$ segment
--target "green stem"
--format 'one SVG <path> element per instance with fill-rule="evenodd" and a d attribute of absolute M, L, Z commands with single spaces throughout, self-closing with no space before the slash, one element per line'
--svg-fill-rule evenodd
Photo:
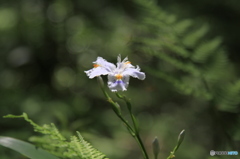
<path fill-rule="evenodd" d="M 121 120 L 126 126 L 130 132 L 131 134 L 137 142 L 139 146 L 140 147 L 144 157 L 144 159 L 149 159 L 145 148 L 141 139 L 139 135 L 139 131 L 135 119 L 134 115 L 132 114 L 131 107 L 131 103 L 125 98 L 127 97 L 121 98 L 123 97 L 118 94 L 117 95 L 118 97 L 124 100 L 127 104 L 130 115 L 131 113 L 131 117 L 134 127 L 134 128 L 131 127 L 127 121 L 128 120 L 125 120 L 121 114 L 121 111 L 119 105 L 112 100 L 104 88 L 104 83 L 101 77 L 99 75 L 98 80 L 99 84 L 104 95 L 107 99 L 107 100 L 112 106 L 112 108 L 115 113 Z"/>
<path fill-rule="evenodd" d="M 120 115 L 115 112 L 116 114 L 121 120 L 125 125 L 132 133 L 131 133 L 134 138 L 136 135 L 134 131 L 127 121 Z"/>
<path fill-rule="evenodd" d="M 134 125 L 134 131 L 133 129 L 128 123 L 122 116 L 117 114 L 117 115 L 125 124 L 128 128 L 129 129 L 135 134 L 133 135 L 132 133 L 133 138 L 134 137 L 138 144 L 141 149 L 142 153 L 143 154 L 145 159 L 148 159 L 148 156 L 143 143 L 139 135 L 139 131 L 136 130 L 136 123 L 134 122 L 133 121 Z M 134 121 L 133 118 L 132 120 Z"/>
<path fill-rule="evenodd" d="M 177 147 L 177 145 L 171 153 L 170 151 L 170 154 L 167 159 L 172 159 L 174 156 L 175 158 L 174 154 L 176 151 Z"/>
<path fill-rule="evenodd" d="M 148 157 L 147 152 L 139 135 L 139 132 L 135 118 L 131 110 L 131 104 L 127 98 L 125 96 L 123 97 L 117 93 L 117 96 L 121 99 L 122 99 L 126 102 L 130 115 L 131 113 L 131 117 L 134 127 L 135 128 L 130 127 L 132 126 L 128 124 L 127 120 L 125 120 L 121 114 L 121 110 L 118 104 L 113 101 L 108 94 L 104 88 L 104 83 L 100 75 L 98 78 L 98 82 L 104 95 L 107 99 L 107 100 L 110 104 L 111 102 L 112 108 L 114 112 L 122 121 L 126 126 L 130 132 L 131 134 L 137 142 L 142 151 L 144 158 L 144 159 L 148 159 Z"/>
<path fill-rule="evenodd" d="M 135 134 L 136 132 L 136 137 L 140 145 L 140 149 L 141 148 L 145 159 L 148 159 L 148 156 L 144 145 L 139 134 L 139 129 L 136 122 L 135 118 L 131 110 L 132 109 L 128 109 L 131 116 L 132 121 L 134 126 Z"/>
<path fill-rule="evenodd" d="M 136 119 L 132 112 L 131 107 L 128 107 L 128 110 L 132 120 L 134 127 L 135 131 L 138 133 L 139 133 L 139 129 L 136 122 Z"/>
<path fill-rule="evenodd" d="M 145 148 L 143 143 L 138 133 L 137 135 L 136 133 L 136 137 L 141 149 L 145 159 L 148 159 L 148 155 Z"/>
<path fill-rule="evenodd" d="M 131 134 L 137 142 L 139 146 L 141 149 L 142 153 L 144 157 L 144 159 L 148 159 L 148 156 L 145 148 L 141 139 L 139 135 L 139 131 L 137 129 L 136 123 L 134 119 L 134 117 L 131 111 L 130 115 L 131 113 L 131 115 L 134 127 L 134 129 L 130 126 L 128 122 L 123 118 L 121 114 L 120 115 L 117 111 L 116 112 L 114 108 L 116 106 L 116 105 L 108 95 L 107 94 L 108 98 L 108 102 L 112 104 L 114 107 L 113 106 L 112 108 L 115 113 L 122 121 L 131 132 Z"/>
<path fill-rule="evenodd" d="M 144 145 L 141 138 L 139 134 L 139 130 L 137 122 L 135 117 L 133 113 L 132 112 L 132 106 L 129 100 L 124 96 L 122 96 L 117 93 L 116 92 L 117 97 L 118 97 L 126 102 L 127 107 L 130 115 L 131 117 L 132 122 L 134 127 L 134 129 L 136 136 L 135 138 L 139 145 L 141 149 L 145 159 L 148 159 L 148 155 Z"/>

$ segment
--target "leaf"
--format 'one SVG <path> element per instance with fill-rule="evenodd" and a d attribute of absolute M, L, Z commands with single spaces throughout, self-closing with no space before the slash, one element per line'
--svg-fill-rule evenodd
<path fill-rule="evenodd" d="M 183 36 L 183 44 L 189 47 L 193 47 L 194 48 L 198 42 L 199 40 L 200 42 L 201 38 L 203 38 L 204 35 L 209 31 L 209 27 L 207 25 L 203 25 L 201 28 L 194 30 L 189 33 L 187 33 L 187 36 L 186 34 L 184 38 Z"/>
<path fill-rule="evenodd" d="M 199 46 L 196 49 L 192 57 L 193 61 L 200 62 L 205 62 L 208 58 L 210 55 L 214 54 L 216 50 L 220 48 L 220 45 L 222 41 L 222 39 L 218 37 L 216 37 L 216 38 L 210 41 L 203 43 Z"/>
<path fill-rule="evenodd" d="M 182 34 L 192 25 L 192 21 L 187 19 L 185 20 L 183 20 L 179 22 L 176 24 L 175 23 L 174 29 L 178 34 Z"/>
<path fill-rule="evenodd" d="M 9 148 L 18 152 L 32 159 L 59 159 L 58 157 L 54 156 L 46 151 L 42 149 L 38 148 L 35 146 L 29 143 L 16 139 L 9 137 L 0 136 L 0 145 L 4 146 L 5 147 Z"/>
<path fill-rule="evenodd" d="M 89 143 L 83 139 L 79 132 L 77 132 L 78 136 L 79 137 L 73 136 L 71 138 L 69 142 L 64 136 L 61 135 L 61 134 L 54 124 L 46 124 L 42 126 L 40 126 L 32 121 L 33 120 L 29 119 L 27 114 L 23 113 L 22 115 L 17 115 L 19 116 L 13 115 L 8 115 L 3 117 L 6 118 L 23 118 L 33 126 L 35 131 L 46 135 L 41 138 L 36 138 L 31 141 L 38 143 L 42 147 L 50 152 L 55 155 L 62 158 L 69 158 L 73 159 L 77 158 L 84 159 L 107 159 L 105 154 L 102 153 L 96 149 Z M 43 159 L 43 157 L 39 157 L 41 158 L 32 158 L 35 159 Z M 34 149 L 35 152 L 38 149 Z M 52 159 L 53 158 L 46 158 L 48 159 Z M 53 159 L 57 159 L 56 157 Z M 24 143 L 27 144 L 29 143 Z"/>

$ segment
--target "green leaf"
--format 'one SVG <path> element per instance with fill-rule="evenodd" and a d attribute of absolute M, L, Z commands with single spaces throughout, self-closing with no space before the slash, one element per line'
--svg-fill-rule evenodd
<path fill-rule="evenodd" d="M 35 146 L 29 143 L 16 139 L 9 137 L 0 136 L 0 145 L 4 146 L 5 147 L 9 148 L 18 152 L 32 159 L 60 159 L 55 156 L 54 156 L 46 151 L 42 149 L 38 148 Z"/>
<path fill-rule="evenodd" d="M 44 134 L 45 136 L 36 140 L 36 138 L 31 141 L 38 143 L 42 147 L 57 156 L 63 158 L 69 158 L 73 159 L 77 158 L 84 159 L 107 159 L 105 155 L 93 147 L 91 144 L 84 140 L 82 136 L 77 132 L 78 133 L 78 137 L 74 136 L 71 137 L 70 141 L 69 141 L 63 136 L 61 134 L 54 124 L 53 123 L 48 125 L 46 124 L 42 126 L 40 126 L 32 121 L 33 120 L 29 119 L 27 114 L 23 113 L 22 115 L 17 115 L 19 116 L 13 115 L 8 115 L 3 117 L 6 118 L 23 118 L 33 126 L 35 131 Z M 43 157 L 36 157 L 32 159 L 43 159 Z M 46 159 L 58 159 L 55 157 L 49 157 Z M 35 147 L 35 149 L 33 147 L 34 151 L 38 150 Z M 29 143 L 24 143 L 27 144 Z M 45 156 L 44 159 L 46 158 Z"/>
<path fill-rule="evenodd" d="M 196 29 L 192 31 L 183 37 L 183 44 L 189 47 L 193 47 L 194 48 L 197 44 L 209 30 L 209 27 L 206 25 L 204 25 L 198 29 Z"/>
<path fill-rule="evenodd" d="M 192 21 L 187 19 L 185 20 L 183 20 L 179 22 L 176 24 L 175 23 L 174 29 L 178 34 L 182 34 L 192 25 Z"/>
<path fill-rule="evenodd" d="M 208 58 L 210 55 L 214 54 L 216 50 L 220 48 L 220 43 L 221 45 L 222 39 L 219 37 L 216 38 L 210 41 L 203 43 L 199 46 L 196 49 L 192 57 L 193 61 L 200 62 L 205 62 Z"/>

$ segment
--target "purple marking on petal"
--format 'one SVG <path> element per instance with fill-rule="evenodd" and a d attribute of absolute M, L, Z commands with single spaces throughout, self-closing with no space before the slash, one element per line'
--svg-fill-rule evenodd
<path fill-rule="evenodd" d="M 124 83 L 124 82 L 120 80 L 116 80 L 118 81 L 114 82 L 119 84 Z"/>

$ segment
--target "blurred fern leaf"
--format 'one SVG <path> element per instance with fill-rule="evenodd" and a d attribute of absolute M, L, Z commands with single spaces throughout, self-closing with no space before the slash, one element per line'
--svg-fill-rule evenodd
<path fill-rule="evenodd" d="M 237 97 L 239 97 L 240 88 L 234 86 L 230 83 L 237 83 L 234 74 L 233 68 L 228 60 L 227 54 L 222 45 L 222 37 L 208 38 L 206 36 L 210 29 L 207 24 L 201 24 L 199 27 L 199 21 L 188 19 L 179 20 L 173 15 L 167 13 L 158 6 L 148 1 L 137 1 L 145 6 L 148 11 L 142 20 L 137 23 L 134 35 L 131 42 L 133 52 L 139 52 L 153 56 L 155 67 L 143 67 L 148 73 L 157 78 L 160 78 L 167 81 L 172 84 L 174 88 L 183 94 L 190 95 L 207 100 L 213 100 L 215 105 L 219 105 L 219 110 L 230 111 L 237 111 L 237 107 L 240 103 Z"/>

